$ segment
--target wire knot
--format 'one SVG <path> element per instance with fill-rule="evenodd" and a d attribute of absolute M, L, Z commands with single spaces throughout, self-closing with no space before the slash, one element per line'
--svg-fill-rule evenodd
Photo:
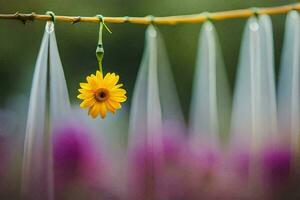
<path fill-rule="evenodd" d="M 292 6 L 291 10 L 293 10 L 298 11 L 299 5 L 299 3 L 296 3 L 291 5 Z"/>
<path fill-rule="evenodd" d="M 251 8 L 253 15 L 253 16 L 258 17 L 260 13 L 260 9 L 256 7 L 252 7 L 254 8 Z"/>
<path fill-rule="evenodd" d="M 54 12 L 50 11 L 47 11 L 46 14 L 49 15 L 50 15 L 51 19 L 51 21 L 55 22 L 56 21 L 56 17 Z"/>
<path fill-rule="evenodd" d="M 211 21 L 212 20 L 211 15 L 211 13 L 209 12 L 202 12 L 204 13 L 200 14 L 204 16 L 206 21 Z"/>
<path fill-rule="evenodd" d="M 104 23 L 104 16 L 102 15 L 97 15 L 98 18 L 100 22 Z"/>
<path fill-rule="evenodd" d="M 130 17 L 128 16 L 124 16 L 124 23 L 128 23 L 130 21 Z"/>
<path fill-rule="evenodd" d="M 105 23 L 104 16 L 102 15 L 96 15 L 98 18 L 100 22 L 101 23 L 102 23 L 106 30 L 111 34 L 112 32 L 109 28 Z"/>
<path fill-rule="evenodd" d="M 150 24 L 154 24 L 155 18 L 156 17 L 152 15 L 148 15 L 147 17 L 149 21 Z"/>
<path fill-rule="evenodd" d="M 81 16 L 76 16 L 78 17 L 75 17 L 71 23 L 73 24 L 77 23 L 81 21 Z"/>

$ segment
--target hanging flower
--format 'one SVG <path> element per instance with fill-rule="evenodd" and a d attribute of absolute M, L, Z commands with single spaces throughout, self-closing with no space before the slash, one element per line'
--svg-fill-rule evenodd
<path fill-rule="evenodd" d="M 121 108 L 121 102 L 125 102 L 127 98 L 126 95 L 126 90 L 122 89 L 123 84 L 117 84 L 119 80 L 119 76 L 114 73 L 107 73 L 103 79 L 103 73 L 97 70 L 96 75 L 92 74 L 89 76 L 87 76 L 87 83 L 80 83 L 81 90 L 79 89 L 80 94 L 76 97 L 83 100 L 79 107 L 85 108 L 89 108 L 88 114 L 95 118 L 99 115 L 103 118 L 105 118 L 107 110 L 113 113 L 115 113 L 116 110 Z"/>

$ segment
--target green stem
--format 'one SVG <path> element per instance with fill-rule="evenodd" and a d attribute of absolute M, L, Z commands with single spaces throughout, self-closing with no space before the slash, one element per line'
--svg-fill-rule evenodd
<path fill-rule="evenodd" d="M 105 24 L 102 22 L 100 22 L 99 32 L 99 36 L 98 43 L 96 50 L 96 55 L 98 62 L 100 72 L 102 73 L 103 71 L 102 63 L 104 55 L 104 51 L 102 39 L 103 25 Z"/>

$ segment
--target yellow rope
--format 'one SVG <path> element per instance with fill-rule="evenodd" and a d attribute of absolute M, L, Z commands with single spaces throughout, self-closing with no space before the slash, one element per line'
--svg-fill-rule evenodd
<path fill-rule="evenodd" d="M 238 18 L 245 18 L 256 15 L 268 14 L 269 15 L 284 14 L 292 10 L 300 10 L 300 3 L 295 4 L 279 6 L 275 7 L 257 8 L 253 9 L 254 8 L 235 10 L 225 11 L 209 13 L 207 12 L 198 14 L 188 15 L 175 16 L 157 17 L 148 17 L 150 16 L 142 17 L 130 17 L 126 16 L 122 17 L 104 17 L 105 23 L 121 23 L 144 24 L 157 24 L 172 25 L 186 23 L 200 23 L 206 21 L 208 16 L 210 20 L 222 20 Z M 0 14 L 0 19 L 12 19 L 21 20 L 22 22 L 38 20 L 43 21 L 48 21 L 52 20 L 52 16 L 46 14 L 42 15 L 34 13 L 26 14 L 18 12 L 14 14 Z M 55 16 L 56 22 L 67 22 L 71 23 L 86 22 L 90 22 L 99 23 L 99 17 L 95 16 L 95 17 L 68 16 L 67 16 Z"/>

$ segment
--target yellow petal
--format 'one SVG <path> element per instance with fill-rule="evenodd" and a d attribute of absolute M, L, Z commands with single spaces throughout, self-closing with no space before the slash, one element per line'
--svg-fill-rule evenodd
<path fill-rule="evenodd" d="M 122 89 L 115 89 L 111 90 L 111 95 L 114 96 L 124 96 L 126 94 L 126 90 Z"/>
<path fill-rule="evenodd" d="M 96 75 L 97 79 L 102 80 L 103 80 L 103 75 L 101 71 L 100 73 L 99 69 L 96 73 Z"/>
<path fill-rule="evenodd" d="M 106 81 L 109 80 L 109 79 L 111 75 L 111 73 L 107 72 L 109 73 L 105 74 L 104 78 L 102 78 Z"/>
<path fill-rule="evenodd" d="M 106 101 L 105 103 L 107 108 L 110 112 L 115 113 L 116 109 L 108 102 L 110 101 Z"/>
<path fill-rule="evenodd" d="M 116 109 L 120 109 L 121 108 L 121 104 L 119 102 L 111 101 L 113 100 L 108 100 L 107 103 L 111 105 L 110 106 L 114 108 L 116 111 Z"/>
<path fill-rule="evenodd" d="M 89 84 L 89 80 L 91 79 L 91 76 L 87 76 L 86 79 L 86 80 Z"/>
<path fill-rule="evenodd" d="M 105 81 L 109 81 L 111 77 L 111 73 L 107 73 L 104 77 L 104 79 Z"/>
<path fill-rule="evenodd" d="M 94 91 L 93 90 L 79 89 L 78 90 L 79 92 L 83 94 L 94 94 Z"/>
<path fill-rule="evenodd" d="M 94 118 L 96 118 L 98 115 L 100 111 L 100 107 L 101 109 L 100 104 L 101 103 L 95 103 L 93 107 L 90 109 L 89 114 Z"/>
<path fill-rule="evenodd" d="M 111 87 L 111 90 L 117 89 L 123 86 L 123 84 L 119 84 L 115 85 L 112 89 Z"/>
<path fill-rule="evenodd" d="M 91 114 L 93 106 L 89 108 L 88 115 L 90 115 L 94 118 Z"/>
<path fill-rule="evenodd" d="M 94 107 L 95 105 L 89 108 L 88 116 L 89 115 L 90 115 L 94 118 L 95 118 L 97 117 L 97 113 L 94 111 Z"/>
<path fill-rule="evenodd" d="M 80 83 L 80 87 L 87 90 L 91 90 L 91 88 L 89 84 L 87 83 Z"/>
<path fill-rule="evenodd" d="M 97 70 L 96 75 L 91 75 L 92 79 L 96 82 L 97 86 L 97 90 L 100 86 L 101 88 L 103 84 L 103 79 L 101 74 L 99 70 L 98 72 Z"/>
<path fill-rule="evenodd" d="M 104 81 L 106 85 L 108 88 L 112 88 L 116 85 L 119 80 L 119 76 L 114 73 L 111 74 L 109 73 L 108 72 L 104 78 Z"/>
<path fill-rule="evenodd" d="M 94 96 L 93 95 L 92 93 L 82 93 L 84 94 L 80 94 L 76 97 L 83 100 L 85 99 L 88 99 Z"/>
<path fill-rule="evenodd" d="M 80 104 L 80 107 L 85 108 L 90 107 L 95 104 L 96 100 L 95 101 L 94 97 L 90 97 L 92 98 L 86 99 Z"/>
<path fill-rule="evenodd" d="M 107 108 L 105 103 L 103 102 L 102 102 L 97 105 L 100 105 L 100 115 L 102 119 L 106 117 Z"/>
<path fill-rule="evenodd" d="M 113 101 L 119 102 L 123 102 L 127 100 L 127 97 L 124 95 L 110 95 L 110 99 Z"/>
<path fill-rule="evenodd" d="M 120 102 L 125 102 L 127 98 L 126 96 L 119 97 L 117 96 L 112 96 L 109 98 L 113 101 Z"/>
<path fill-rule="evenodd" d="M 88 84 L 89 84 L 91 89 L 93 90 L 97 90 L 99 88 L 99 84 L 95 75 L 91 75 L 90 77 L 87 77 Z"/>

